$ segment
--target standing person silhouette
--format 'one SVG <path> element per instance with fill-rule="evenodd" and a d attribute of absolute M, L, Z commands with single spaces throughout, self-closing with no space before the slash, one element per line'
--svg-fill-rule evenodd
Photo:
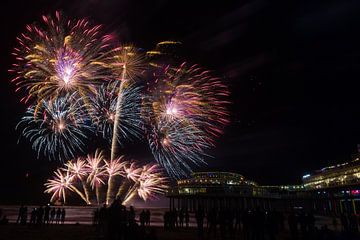
<path fill-rule="evenodd" d="M 60 223 L 61 217 L 61 210 L 59 207 L 56 212 L 56 216 L 55 223 L 58 224 Z"/>
<path fill-rule="evenodd" d="M 41 205 L 37 211 L 37 225 L 41 225 L 43 222 L 44 210 L 42 206 Z"/>
<path fill-rule="evenodd" d="M 26 225 L 28 216 L 27 216 L 28 214 L 28 210 L 26 206 L 25 205 L 23 212 L 22 217 L 21 215 L 21 220 L 20 220 L 22 225 Z"/>
<path fill-rule="evenodd" d="M 184 213 L 183 209 L 180 209 L 179 214 L 179 224 L 181 228 L 183 227 L 184 219 Z"/>
<path fill-rule="evenodd" d="M 16 223 L 19 224 L 21 221 L 21 219 L 23 215 L 24 210 L 24 206 L 22 205 L 21 205 L 18 212 L 18 215 Z"/>
<path fill-rule="evenodd" d="M 51 208 L 50 215 L 50 223 L 53 224 L 55 219 L 56 211 L 56 210 L 55 207 Z"/>
<path fill-rule="evenodd" d="M 61 224 L 64 224 L 65 220 L 66 213 L 65 208 L 62 208 L 61 215 Z"/>
<path fill-rule="evenodd" d="M 140 223 L 140 224 L 143 228 L 145 226 L 146 218 L 146 214 L 145 210 L 142 210 L 139 217 Z"/>
<path fill-rule="evenodd" d="M 35 209 L 34 207 L 31 213 L 30 219 L 30 223 L 31 225 L 35 225 L 36 221 L 37 211 L 36 207 Z"/>
<path fill-rule="evenodd" d="M 147 214 L 145 214 L 146 218 L 146 222 L 145 220 L 147 226 L 150 226 L 151 216 L 150 210 L 148 208 L 145 213 Z"/>

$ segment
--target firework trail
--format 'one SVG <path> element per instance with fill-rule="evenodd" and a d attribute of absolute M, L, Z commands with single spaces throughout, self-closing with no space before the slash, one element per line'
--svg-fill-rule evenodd
<path fill-rule="evenodd" d="M 115 159 L 117 155 L 117 148 L 119 136 L 119 130 L 121 114 L 122 107 L 124 99 L 124 94 L 125 89 L 129 84 L 129 82 L 134 81 L 142 74 L 145 69 L 145 66 L 143 60 L 143 56 L 138 49 L 132 46 L 125 46 L 117 48 L 109 53 L 109 57 L 107 59 L 115 74 L 115 78 L 120 82 L 117 92 L 117 98 L 115 108 L 115 115 L 113 131 L 112 137 L 111 156 L 111 160 Z"/>
<path fill-rule="evenodd" d="M 195 65 L 189 67 L 185 62 L 177 68 L 168 66 L 160 69 L 154 73 L 154 80 L 149 84 L 148 93 L 144 101 L 144 106 L 142 114 L 147 125 L 147 135 L 150 147 L 156 160 L 164 167 L 170 175 L 176 178 L 187 175 L 191 170 L 191 165 L 204 163 L 205 150 L 214 144 L 214 138 L 220 136 L 223 132 L 224 127 L 228 124 L 229 114 L 227 110 L 229 91 L 219 78 L 212 77 L 209 71 L 205 71 Z"/>
<path fill-rule="evenodd" d="M 102 60 L 109 49 L 111 45 L 112 35 L 103 35 L 101 25 L 93 25 L 87 19 L 73 20 L 65 18 L 58 10 L 54 16 L 42 16 L 42 22 L 31 24 L 26 26 L 26 31 L 17 38 L 18 42 L 18 46 L 14 48 L 13 54 L 16 60 L 10 71 L 17 75 L 12 81 L 16 83 L 17 88 L 16 92 L 23 88 L 28 94 L 20 100 L 26 102 L 32 97 L 39 100 L 45 99 L 55 98 L 69 92 L 77 92 L 84 96 L 89 92 L 95 92 L 94 83 L 111 78 L 111 74 L 109 70 Z"/>
<path fill-rule="evenodd" d="M 23 126 L 22 135 L 32 142 L 32 146 L 37 152 L 38 158 L 41 152 L 42 153 L 52 159 L 56 159 L 61 160 L 74 158 L 77 152 L 83 152 L 85 144 L 84 141 L 87 137 L 87 133 L 92 131 L 92 127 L 88 125 L 89 119 L 79 99 L 73 94 L 58 98 L 53 101 L 42 100 L 38 106 L 33 105 L 29 107 L 25 115 L 19 123 L 16 128 Z"/>

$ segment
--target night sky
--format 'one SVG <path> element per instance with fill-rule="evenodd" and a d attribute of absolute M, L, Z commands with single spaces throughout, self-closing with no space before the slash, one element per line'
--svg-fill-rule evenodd
<path fill-rule="evenodd" d="M 231 125 L 226 128 L 224 136 L 218 140 L 216 147 L 208 152 L 214 157 L 207 160 L 208 165 L 197 170 L 219 170 L 237 172 L 261 184 L 291 184 L 300 183 L 303 174 L 330 164 L 349 160 L 351 154 L 357 151 L 357 145 L 360 141 L 360 33 L 360 1 L 349 1 L 282 1 L 263 0 L 243 1 L 143 1 L 101 0 L 57 1 L 44 0 L 30 1 L 1 1 L 0 76 L 1 150 L 0 203 L 13 203 L 23 200 L 38 203 L 49 199 L 43 192 L 43 183 L 61 163 L 38 159 L 29 142 L 24 139 L 17 144 L 20 133 L 15 127 L 27 107 L 19 102 L 21 95 L 14 93 L 15 87 L 10 82 L 11 77 L 7 72 L 13 60 L 10 54 L 16 43 L 14 38 L 24 30 L 25 24 L 40 20 L 40 15 L 62 10 L 67 16 L 75 18 L 86 17 L 97 23 L 104 24 L 107 31 L 116 33 L 122 42 L 130 42 L 149 51 L 160 41 L 173 40 L 182 42 L 181 58 L 215 71 L 231 87 Z M 143 142 L 129 146 L 124 151 L 129 155 L 144 161 L 153 159 L 147 145 Z"/>

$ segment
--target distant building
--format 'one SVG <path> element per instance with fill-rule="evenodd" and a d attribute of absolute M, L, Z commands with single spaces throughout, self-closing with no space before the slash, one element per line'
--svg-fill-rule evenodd
<path fill-rule="evenodd" d="M 318 212 L 339 214 L 344 212 L 358 214 L 360 213 L 360 154 L 359 153 L 352 155 L 351 160 L 352 161 L 326 167 L 325 167 L 310 174 L 304 175 L 302 179 L 304 188 L 307 193 L 311 193 L 310 197 L 311 197 L 313 204 L 313 209 Z"/>
<path fill-rule="evenodd" d="M 264 186 L 246 178 L 242 175 L 236 173 L 224 172 L 203 172 L 193 173 L 191 178 L 177 181 L 177 185 L 168 191 L 167 196 L 170 200 L 170 209 L 182 208 L 194 211 L 200 206 L 206 209 L 217 208 L 227 208 L 248 209 L 261 208 L 269 210 L 273 209 L 284 211 L 290 211 L 297 208 L 324 214 L 339 214 L 344 212 L 357 214 L 360 213 L 360 165 L 359 154 L 354 154 L 350 162 L 335 165 L 323 168 L 310 174 L 304 175 L 302 179 L 303 184 L 297 185 Z"/>
<path fill-rule="evenodd" d="M 244 176 L 236 173 L 226 172 L 200 172 L 192 174 L 191 178 L 177 181 L 177 186 L 169 190 L 167 196 L 170 200 L 170 208 L 185 209 L 192 211 L 196 210 L 200 205 L 206 209 L 217 208 L 230 208 L 253 209 L 258 207 L 267 209 L 287 207 L 281 196 L 285 195 L 289 196 L 296 194 L 295 189 L 301 189 L 303 186 L 260 186 L 255 182 L 245 178 Z"/>
<path fill-rule="evenodd" d="M 331 166 L 325 167 L 320 170 L 318 170 L 311 174 L 304 175 L 302 179 L 303 180 L 303 184 L 306 189 L 321 189 L 339 187 L 357 185 L 360 183 L 360 165 L 359 154 L 357 154 L 352 156 L 352 161 L 343 163 Z"/>

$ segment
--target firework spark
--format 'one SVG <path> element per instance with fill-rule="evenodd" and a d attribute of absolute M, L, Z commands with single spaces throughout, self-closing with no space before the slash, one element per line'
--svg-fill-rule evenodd
<path fill-rule="evenodd" d="M 85 93 L 94 91 L 94 82 L 109 78 L 109 71 L 104 63 L 102 63 L 102 59 L 109 50 L 112 35 L 104 35 L 101 33 L 102 25 L 93 25 L 87 19 L 75 20 L 66 19 L 61 13 L 57 11 L 55 17 L 49 16 L 42 16 L 42 22 L 31 24 L 26 26 L 26 31 L 17 38 L 19 44 L 14 50 L 13 54 L 17 62 L 15 63 L 10 71 L 18 75 L 13 79 L 17 87 L 16 91 L 23 89 L 27 90 L 28 94 L 21 100 L 26 102 L 31 97 L 41 100 L 45 98 L 55 98 L 64 94 L 61 93 L 76 92 L 85 95 Z"/>
<path fill-rule="evenodd" d="M 85 111 L 77 97 L 73 95 L 67 95 L 64 97 L 58 98 L 53 101 L 41 101 L 41 103 L 36 106 L 30 106 L 22 120 L 18 123 L 17 128 L 24 126 L 22 133 L 23 136 L 32 142 L 32 146 L 37 152 L 39 157 L 41 152 L 52 159 L 62 160 L 74 158 L 76 153 L 84 151 L 84 140 L 88 138 L 86 133 L 92 131 L 92 129 L 88 124 L 89 119 L 85 113 Z"/>

